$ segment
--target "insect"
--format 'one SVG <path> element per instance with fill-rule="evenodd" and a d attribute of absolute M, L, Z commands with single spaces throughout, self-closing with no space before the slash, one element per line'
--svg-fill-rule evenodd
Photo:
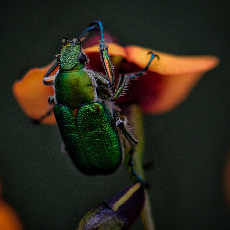
<path fill-rule="evenodd" d="M 123 149 L 120 131 L 123 137 L 131 144 L 133 150 L 138 142 L 132 134 L 128 130 L 119 110 L 115 106 L 114 102 L 122 93 L 129 80 L 137 77 L 143 75 L 156 55 L 150 51 L 151 57 L 145 68 L 141 71 L 134 74 L 126 75 L 120 75 L 118 83 L 115 88 L 114 79 L 113 66 L 108 53 L 108 47 L 105 41 L 102 23 L 99 21 L 95 21 L 78 37 L 69 40 L 65 37 L 62 41 L 63 45 L 61 51 L 52 67 L 48 71 L 44 77 L 43 82 L 46 85 L 53 85 L 55 94 L 49 97 L 49 104 L 54 103 L 54 114 L 67 152 L 78 169 L 84 173 L 90 175 L 107 175 L 116 171 L 122 162 L 123 156 Z M 96 31 L 100 33 L 99 47 L 102 64 L 105 70 L 105 74 L 98 73 L 86 67 L 86 64 L 90 61 L 82 49 L 82 43 L 86 37 L 91 31 Z M 133 168 L 132 170 L 137 179 L 142 182 Z M 59 70 L 55 72 L 58 66 Z"/>

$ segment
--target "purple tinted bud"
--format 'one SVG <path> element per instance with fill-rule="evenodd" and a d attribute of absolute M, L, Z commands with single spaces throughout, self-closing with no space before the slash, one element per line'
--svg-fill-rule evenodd
<path fill-rule="evenodd" d="M 106 202 L 109 206 L 110 207 L 119 214 L 128 219 L 128 227 L 130 226 L 136 221 L 140 214 L 143 208 L 145 201 L 145 192 L 144 187 L 140 182 L 136 184 L 128 187 L 118 193 Z"/>

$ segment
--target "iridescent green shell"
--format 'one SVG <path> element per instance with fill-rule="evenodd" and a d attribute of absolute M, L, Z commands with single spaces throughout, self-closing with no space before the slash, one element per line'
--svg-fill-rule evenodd
<path fill-rule="evenodd" d="M 104 105 L 98 102 L 82 105 L 78 111 L 75 118 L 74 111 L 65 106 L 58 104 L 55 105 L 54 113 L 67 151 L 75 164 L 79 170 L 86 174 L 93 175 L 101 174 L 105 175 L 113 173 L 120 165 L 123 157 L 121 144 L 117 130 L 114 121 L 108 108 Z"/>

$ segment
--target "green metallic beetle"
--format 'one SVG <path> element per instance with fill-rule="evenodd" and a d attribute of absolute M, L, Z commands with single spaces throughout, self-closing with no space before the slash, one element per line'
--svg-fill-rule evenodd
<path fill-rule="evenodd" d="M 114 78 L 113 67 L 108 52 L 108 47 L 105 42 L 102 24 L 100 21 L 95 21 L 78 37 L 71 40 L 64 38 L 62 41 L 63 46 L 60 54 L 56 55 L 57 59 L 56 61 L 46 74 L 43 81 L 45 85 L 53 85 L 55 93 L 54 96 L 49 97 L 49 102 L 54 104 L 54 114 L 67 152 L 79 170 L 88 175 L 107 175 L 116 171 L 122 162 L 123 156 L 122 142 L 118 130 L 120 130 L 123 135 L 130 143 L 133 149 L 138 142 L 127 129 L 124 121 L 122 120 L 118 110 L 113 102 L 121 95 L 130 78 L 131 79 L 143 75 L 156 55 L 150 52 L 152 54 L 149 62 L 143 70 L 135 74 L 129 75 L 121 75 L 114 91 Z M 99 48 L 101 56 L 101 60 L 106 74 L 104 75 L 87 68 L 85 65 L 89 61 L 86 55 L 82 50 L 82 42 L 91 31 L 99 31 L 101 38 L 99 44 Z M 139 181 L 143 181 L 137 176 L 134 167 L 132 171 Z M 53 74 L 58 67 L 59 65 L 59 71 Z"/>

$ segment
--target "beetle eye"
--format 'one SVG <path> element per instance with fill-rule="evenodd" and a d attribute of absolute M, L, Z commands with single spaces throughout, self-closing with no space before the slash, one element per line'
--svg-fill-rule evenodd
<path fill-rule="evenodd" d="M 87 61 L 87 60 L 86 56 L 82 53 L 80 53 L 78 57 L 80 63 L 83 64 Z"/>
<path fill-rule="evenodd" d="M 62 44 L 65 45 L 68 43 L 68 38 L 63 38 L 62 40 Z"/>
<path fill-rule="evenodd" d="M 75 37 L 74 39 L 73 37 L 73 42 L 76 43 L 77 43 L 81 40 L 77 37 Z"/>

